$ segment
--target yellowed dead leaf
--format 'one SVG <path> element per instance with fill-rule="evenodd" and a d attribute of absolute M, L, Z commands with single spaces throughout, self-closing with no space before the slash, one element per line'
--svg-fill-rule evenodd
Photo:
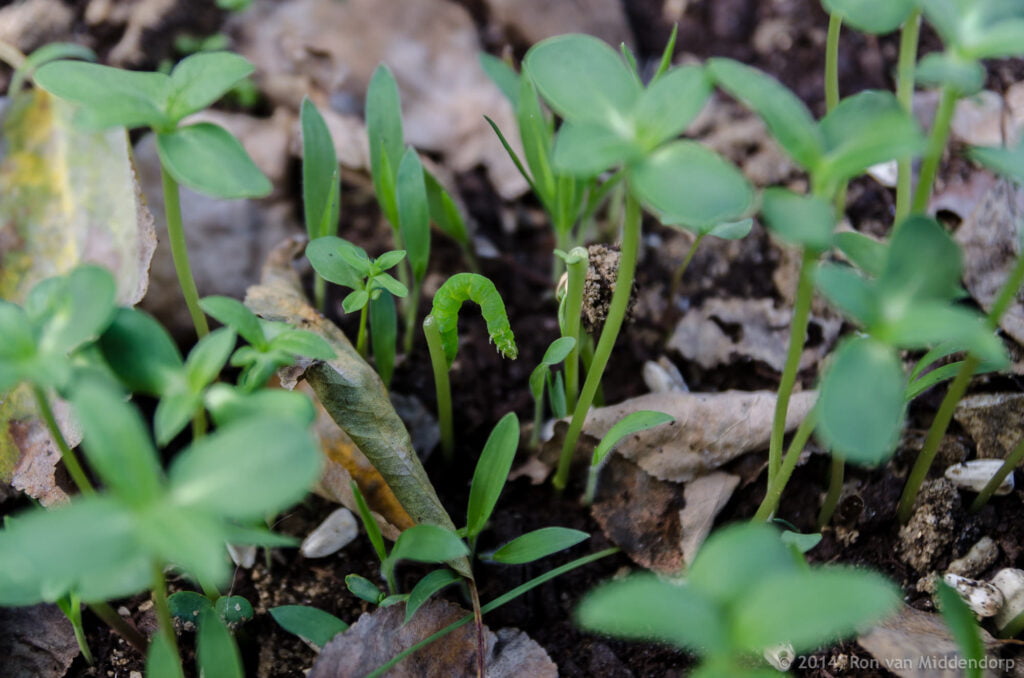
<path fill-rule="evenodd" d="M 648 394 L 630 399 L 618 404 L 593 410 L 584 424 L 584 434 L 596 440 L 602 438 L 614 424 L 633 411 L 648 410 L 663 412 L 675 418 L 674 422 L 628 436 L 615 449 L 656 478 L 677 482 L 686 482 L 717 468 L 743 454 L 767 448 L 776 399 L 775 393 L 767 391 L 729 391 L 708 394 L 671 392 Z M 792 430 L 802 421 L 816 401 L 816 391 L 794 393 L 790 401 L 785 430 Z"/>
<path fill-rule="evenodd" d="M 114 273 L 119 304 L 132 305 L 141 299 L 148 287 L 148 268 L 156 244 L 152 218 L 142 200 L 131 163 L 127 136 L 123 129 L 100 132 L 83 131 L 72 124 L 73 108 L 37 89 L 16 97 L 3 124 L 4 150 L 0 166 L 0 298 L 21 302 L 39 280 L 66 272 L 83 262 L 103 265 Z M 53 469 L 58 457 L 52 440 L 36 417 L 35 404 L 24 386 L 0 397 L 0 478 L 48 504 L 61 501 L 65 496 L 53 480 Z M 64 416 L 60 424 L 73 446 L 80 438 Z"/>

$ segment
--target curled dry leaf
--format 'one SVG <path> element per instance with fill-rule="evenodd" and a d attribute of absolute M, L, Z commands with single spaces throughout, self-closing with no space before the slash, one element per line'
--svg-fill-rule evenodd
<path fill-rule="evenodd" d="M 304 94 L 315 89 L 341 113 L 358 114 L 374 69 L 383 61 L 392 69 L 402 94 L 405 141 L 420 149 L 443 153 L 454 171 L 465 171 L 479 165 L 486 167 L 493 184 L 505 199 L 525 193 L 527 186 L 483 117 L 488 114 L 507 133 L 516 127 L 510 104 L 485 74 L 477 59 L 481 48 L 472 16 L 461 6 L 444 0 L 406 0 L 402 2 L 380 2 L 376 0 L 302 0 L 282 3 L 263 1 L 237 17 L 240 52 L 256 64 L 261 87 L 275 103 L 283 103 L 297 110 Z"/>
<path fill-rule="evenodd" d="M 699 548 L 709 534 L 718 514 L 728 502 L 740 481 L 740 477 L 726 472 L 716 471 L 695 479 L 684 486 L 685 507 L 680 511 L 680 523 L 682 539 L 680 544 L 685 564 L 690 566 Z"/>
<path fill-rule="evenodd" d="M 57 606 L 52 604 L 41 604 L 29 607 L 0 608 L 0 655 L 3 659 L 3 675 L 7 678 L 60 678 L 65 675 L 79 651 L 71 624 Z"/>
<path fill-rule="evenodd" d="M 592 410 L 584 425 L 584 434 L 599 441 L 616 422 L 632 412 L 646 410 L 663 412 L 675 418 L 673 422 L 629 436 L 618 445 L 617 452 L 634 461 L 647 472 L 658 479 L 680 482 L 689 481 L 719 467 L 743 454 L 767 448 L 776 399 L 775 393 L 767 391 L 728 391 L 721 393 L 653 393 L 629 399 L 619 404 Z M 816 401 L 816 391 L 795 393 L 791 398 L 786 423 L 786 431 L 792 430 L 802 421 Z"/>
<path fill-rule="evenodd" d="M 437 525 L 454 530 L 454 525 L 439 500 L 412 446 L 409 434 L 389 401 L 387 390 L 377 374 L 358 354 L 344 333 L 309 305 L 302 292 L 297 274 L 291 267 L 291 261 L 303 249 L 303 238 L 294 238 L 286 241 L 272 252 L 264 269 L 262 283 L 247 290 L 245 303 L 255 313 L 268 320 L 279 321 L 319 334 L 331 344 L 337 355 L 332 361 L 307 363 L 302 374 L 329 414 L 376 468 L 399 502 L 414 522 Z M 467 576 L 471 576 L 468 563 L 462 559 L 451 564 Z"/>
<path fill-rule="evenodd" d="M 21 302 L 39 280 L 67 272 L 84 261 L 105 266 L 116 276 L 118 302 L 126 306 L 136 304 L 147 292 L 149 266 L 156 243 L 152 216 L 143 202 L 131 163 L 127 136 L 124 131 L 88 132 L 72 124 L 73 108 L 37 89 L 15 98 L 4 121 L 0 168 L 0 298 Z M 67 497 L 53 479 L 54 467 L 60 455 L 37 415 L 29 390 L 23 386 L 0 398 L 0 478 L 49 505 Z M 55 406 L 61 428 L 73 446 L 81 440 L 75 427 L 68 422 L 66 407 Z"/>
<path fill-rule="evenodd" d="M 772 299 L 748 299 L 711 297 L 699 308 L 690 310 L 677 325 L 668 344 L 669 348 L 706 369 L 735 363 L 738 359 L 757 360 L 765 363 L 780 373 L 785 363 L 792 310 L 776 307 Z M 811 322 L 817 325 L 822 340 L 805 349 L 801 357 L 801 369 L 813 365 L 829 350 L 838 335 L 842 322 L 837 319 L 812 318 Z"/>
<path fill-rule="evenodd" d="M 407 624 L 403 624 L 405 610 L 402 604 L 378 608 L 372 612 L 363 614 L 356 623 L 325 645 L 308 678 L 361 678 L 399 653 L 444 627 L 461 619 L 470 613 L 451 603 L 435 599 L 424 604 Z M 386 674 L 390 678 L 417 678 L 423 676 L 475 676 L 477 648 L 474 624 L 469 623 L 408 657 Z M 505 628 L 495 633 L 486 628 L 486 678 L 555 678 L 558 674 L 557 668 L 542 647 L 518 629 Z"/>
<path fill-rule="evenodd" d="M 939 614 L 925 612 L 903 605 L 897 613 L 886 619 L 858 637 L 858 643 L 875 657 L 882 667 L 904 678 L 956 678 L 962 675 L 957 663 L 960 658 L 958 647 L 945 622 Z M 998 644 L 987 631 L 981 629 L 982 642 L 989 650 Z M 983 675 L 987 677 L 997 675 L 986 668 Z"/>

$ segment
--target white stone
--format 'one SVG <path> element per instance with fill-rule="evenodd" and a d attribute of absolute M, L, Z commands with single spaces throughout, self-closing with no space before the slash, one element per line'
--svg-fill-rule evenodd
<path fill-rule="evenodd" d="M 985 536 L 972 546 L 965 555 L 951 562 L 947 569 L 948 573 L 954 574 L 966 577 L 972 577 L 979 574 L 995 562 L 999 553 L 999 547 L 991 537 Z"/>
<path fill-rule="evenodd" d="M 306 538 L 299 549 L 302 555 L 308 558 L 321 558 L 335 553 L 343 548 L 356 538 L 358 534 L 358 525 L 353 513 L 346 508 L 339 508 L 333 512 L 315 529 Z"/>
<path fill-rule="evenodd" d="M 972 611 L 979 617 L 991 617 L 996 615 L 1004 605 L 1004 597 L 999 589 L 991 583 L 983 582 L 954 574 L 944 574 L 944 581 L 958 592 L 961 597 Z"/>
<path fill-rule="evenodd" d="M 947 468 L 944 476 L 959 488 L 979 493 L 1002 466 L 1004 461 L 1000 459 L 976 459 L 971 461 L 953 465 Z M 994 495 L 1006 495 L 1013 491 L 1014 487 L 1013 475 L 1011 472 L 1003 481 L 995 491 Z"/>
<path fill-rule="evenodd" d="M 1018 616 L 1024 612 L 1024 570 L 1013 568 L 1004 568 L 994 576 L 991 582 L 1003 595 L 1004 603 L 1000 610 L 994 617 L 994 621 L 999 629 L 1003 629 Z"/>

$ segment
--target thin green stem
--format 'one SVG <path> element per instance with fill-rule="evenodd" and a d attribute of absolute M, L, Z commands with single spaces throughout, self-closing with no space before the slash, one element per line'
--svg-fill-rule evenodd
<path fill-rule="evenodd" d="M 88 664 L 92 665 L 94 662 L 94 657 L 85 634 L 82 619 L 81 602 L 75 594 L 71 593 L 65 595 L 55 603 L 64 614 L 72 626 L 74 635 L 81 653 Z"/>
<path fill-rule="evenodd" d="M 423 330 L 426 338 L 434 376 L 440 429 L 442 450 L 446 461 L 451 462 L 454 457 L 454 441 L 451 392 L 447 360 L 443 347 L 439 328 L 433 316 L 428 314 L 423 323 Z"/>
<path fill-rule="evenodd" d="M 117 633 L 137 651 L 144 657 L 148 651 L 148 641 L 138 630 L 116 612 L 107 602 L 87 604 L 88 609 L 109 627 Z"/>
<path fill-rule="evenodd" d="M 481 607 L 481 612 L 485 614 L 497 609 L 537 587 L 565 573 L 619 552 L 619 548 L 610 548 L 572 561 L 526 582 Z M 395 666 L 408 657 L 473 620 L 475 615 L 469 614 L 454 622 L 400 653 L 367 675 L 367 678 L 378 678 L 384 675 Z"/>
<path fill-rule="evenodd" d="M 833 451 L 832 454 L 830 474 L 830 480 L 828 492 L 820 510 L 817 522 L 818 531 L 821 531 L 830 522 L 838 504 L 843 485 L 845 473 L 845 459 Z"/>
<path fill-rule="evenodd" d="M 32 383 L 32 391 L 41 416 L 52 438 L 60 451 L 61 457 L 72 480 L 80 492 L 84 495 L 95 495 L 95 490 L 84 471 L 77 457 L 69 446 L 58 425 L 53 411 L 50 405 L 46 394 L 40 386 Z"/>
<path fill-rule="evenodd" d="M 838 70 L 840 37 L 842 26 L 842 18 L 837 13 L 830 14 L 825 49 L 825 91 L 826 111 L 832 111 L 838 104 L 840 99 Z"/>
<path fill-rule="evenodd" d="M 970 512 L 976 512 L 985 506 L 1005 479 L 1024 459 L 1024 440 L 1023 438 L 1005 459 L 995 475 L 989 480 L 970 506 Z"/>
<path fill-rule="evenodd" d="M 670 286 L 670 303 L 674 301 L 679 292 L 680 287 L 683 276 L 695 255 L 698 247 L 706 235 L 702 233 L 697 235 L 691 244 L 680 266 L 674 271 Z"/>
<path fill-rule="evenodd" d="M 765 496 L 753 520 L 755 522 L 763 522 L 768 520 L 777 509 L 782 495 L 802 452 L 814 429 L 817 420 L 816 413 L 812 410 L 803 420 L 794 435 L 778 472 L 773 480 L 769 482 Z"/>
<path fill-rule="evenodd" d="M 413 283 L 410 289 L 410 294 L 404 299 L 405 323 L 406 330 L 404 338 L 403 349 L 406 355 L 411 354 L 414 340 L 414 331 L 417 313 L 421 296 L 421 281 L 412 276 Z"/>
<path fill-rule="evenodd" d="M 314 274 L 314 302 L 317 309 L 322 313 L 324 312 L 326 303 L 326 280 L 317 274 Z"/>
<path fill-rule="evenodd" d="M 939 165 L 950 133 L 952 119 L 959 93 L 948 85 L 943 87 L 939 104 L 928 139 L 926 150 L 921 167 L 921 171 L 911 210 L 915 213 L 922 213 L 926 211 Z"/>
<path fill-rule="evenodd" d="M 357 351 L 364 360 L 367 358 L 367 333 L 369 306 L 369 301 L 361 308 L 357 338 Z"/>
<path fill-rule="evenodd" d="M 567 483 L 570 465 L 587 415 L 597 391 L 625 317 L 632 291 L 639 249 L 641 229 L 641 205 L 631 194 L 627 194 L 626 199 L 624 225 L 619 267 L 614 289 L 607 316 L 589 369 L 566 436 L 553 483 L 557 490 L 563 490 Z"/>
<path fill-rule="evenodd" d="M 471 600 L 473 611 L 473 615 L 477 641 L 477 678 L 484 678 L 486 667 L 486 644 L 482 614 L 483 614 L 480 602 L 479 593 L 475 581 L 470 578 L 468 585 L 471 595 Z"/>
<path fill-rule="evenodd" d="M 897 99 L 905 112 L 912 113 L 913 96 L 915 85 L 915 75 L 921 18 L 921 9 L 915 9 L 902 26 L 897 69 Z M 912 157 L 905 157 L 898 160 L 897 188 L 895 222 L 898 226 L 910 212 L 912 197 Z"/>
<path fill-rule="evenodd" d="M 990 326 L 994 329 L 998 327 L 1002 317 L 1016 297 L 1019 289 L 1024 282 L 1024 256 L 1019 256 L 1012 270 L 988 312 L 987 319 Z"/>
<path fill-rule="evenodd" d="M 21 66 L 27 57 L 23 53 L 13 45 L 0 39 L 0 61 L 8 66 L 14 71 Z"/>
<path fill-rule="evenodd" d="M 575 409 L 579 392 L 579 371 L 581 348 L 581 318 L 585 281 L 589 266 L 589 256 L 585 248 L 573 248 L 569 257 L 566 295 L 564 302 L 564 325 L 562 336 L 575 338 L 575 343 L 565 361 L 565 376 L 566 404 L 569 409 Z"/>
<path fill-rule="evenodd" d="M 595 498 L 600 474 L 604 464 L 591 464 L 588 470 L 587 480 L 583 497 L 582 502 L 584 506 L 591 506 Z"/>
<path fill-rule="evenodd" d="M 175 271 L 193 324 L 200 339 L 210 333 L 207 320 L 199 305 L 199 295 L 191 269 L 182 220 L 179 185 L 162 164 L 161 171 L 166 223 Z"/>
<path fill-rule="evenodd" d="M 812 274 L 818 255 L 815 251 L 804 249 L 797 285 L 797 290 L 787 355 L 780 381 L 770 438 L 768 468 L 768 483 L 770 487 L 779 471 L 781 464 L 782 448 L 789 403 L 799 369 L 800 360 L 805 342 L 813 297 L 813 285 Z"/>
<path fill-rule="evenodd" d="M 167 597 L 166 583 L 162 566 L 155 561 L 152 565 L 152 575 L 153 579 L 152 590 L 152 595 L 155 611 L 159 626 L 159 632 L 163 634 L 170 647 L 177 655 L 177 642 Z"/>

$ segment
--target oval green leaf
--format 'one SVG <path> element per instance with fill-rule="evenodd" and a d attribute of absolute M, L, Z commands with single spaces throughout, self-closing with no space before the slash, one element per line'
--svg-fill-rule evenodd
<path fill-rule="evenodd" d="M 501 547 L 487 558 L 492 561 L 511 565 L 528 563 L 567 549 L 589 538 L 590 534 L 578 530 L 560 527 L 548 527 L 529 532 L 514 539 Z"/>
<path fill-rule="evenodd" d="M 823 0 L 822 4 L 828 12 L 839 16 L 843 21 L 860 31 L 873 34 L 884 34 L 892 32 L 901 26 L 916 7 L 916 0 Z"/>
<path fill-rule="evenodd" d="M 448 569 L 434 570 L 423 577 L 415 586 L 410 593 L 406 601 L 406 609 L 403 624 L 408 623 L 415 614 L 417 610 L 435 594 L 447 586 L 460 580 L 459 575 Z"/>
<path fill-rule="evenodd" d="M 162 164 L 175 180 L 186 186 L 206 195 L 222 198 L 250 198 L 267 196 L 273 187 L 267 178 L 256 166 L 240 142 L 225 129 L 212 123 L 199 123 L 182 127 L 172 132 L 157 134 L 157 147 Z"/>
<path fill-rule="evenodd" d="M 44 65 L 37 70 L 33 79 L 36 85 L 56 96 L 82 106 L 85 110 L 85 120 L 92 126 L 98 128 L 117 126 L 131 127 L 148 126 L 158 128 L 168 124 L 165 108 L 170 88 L 170 78 L 165 74 L 125 70 L 91 63 L 68 61 L 58 61 Z"/>
<path fill-rule="evenodd" d="M 314 607 L 299 605 L 285 605 L 268 609 L 270 614 L 279 625 L 285 630 L 322 649 L 334 636 L 347 630 L 348 624 L 331 614 Z"/>
<path fill-rule="evenodd" d="M 430 222 L 429 207 L 423 169 L 418 153 L 411 147 L 406 150 L 401 160 L 397 173 L 396 188 L 399 228 L 401 236 L 415 279 L 422 280 L 425 275 L 430 255 Z"/>
<path fill-rule="evenodd" d="M 634 112 L 637 140 L 642 147 L 649 150 L 679 135 L 702 110 L 712 91 L 711 80 L 703 67 L 694 65 L 675 68 L 662 75 L 642 93 Z"/>
<path fill-rule="evenodd" d="M 176 122 L 185 116 L 203 109 L 217 101 L 236 84 L 254 71 L 253 65 L 243 57 L 229 52 L 201 52 L 190 55 L 176 65 L 170 75 L 170 90 L 165 110 L 172 122 Z"/>
<path fill-rule="evenodd" d="M 519 439 L 519 426 L 516 414 L 511 412 L 502 417 L 492 431 L 482 451 L 475 470 L 471 486 L 467 512 L 467 536 L 472 539 L 483 530 L 492 513 L 504 486 L 518 447 Z"/>
<path fill-rule="evenodd" d="M 613 425 L 603 437 L 595 449 L 592 458 L 592 465 L 600 465 L 605 458 L 620 441 L 629 435 L 667 423 L 676 421 L 674 417 L 658 411 L 641 410 L 629 413 Z"/>
<path fill-rule="evenodd" d="M 337 229 L 340 212 L 340 194 L 337 188 L 339 167 L 331 134 L 320 112 L 308 98 L 304 98 L 300 110 L 303 155 L 302 168 L 303 209 L 306 230 L 310 240 L 333 234 L 333 230 Z"/>
<path fill-rule="evenodd" d="M 765 190 L 762 203 L 762 214 L 769 229 L 787 243 L 820 251 L 825 251 L 831 246 L 832 234 L 836 224 L 834 207 L 826 200 L 814 195 L 799 195 L 787 189 L 774 187 Z"/>

